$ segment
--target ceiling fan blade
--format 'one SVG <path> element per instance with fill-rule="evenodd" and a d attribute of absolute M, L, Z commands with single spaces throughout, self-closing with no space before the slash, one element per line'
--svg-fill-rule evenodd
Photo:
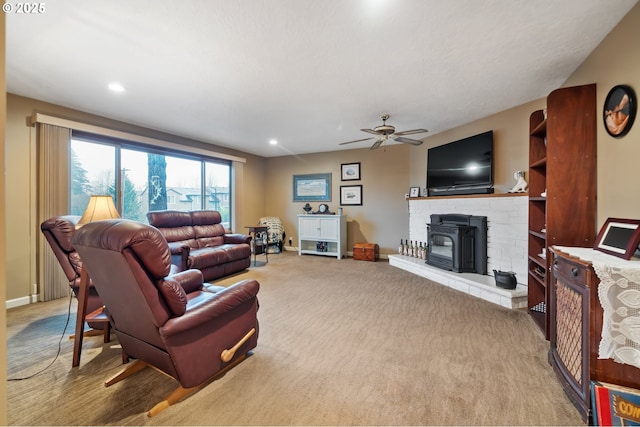
<path fill-rule="evenodd" d="M 378 139 L 370 148 L 370 150 L 374 150 L 376 149 L 382 144 L 383 140 L 382 138 L 380 139 Z"/>
<path fill-rule="evenodd" d="M 396 141 L 403 143 L 405 143 L 417 146 L 418 145 L 420 145 L 424 142 L 420 140 L 418 140 L 402 137 L 394 137 L 393 139 Z"/>
<path fill-rule="evenodd" d="M 399 132 L 397 132 L 394 134 L 400 136 L 405 135 L 409 135 L 421 133 L 426 133 L 429 131 L 425 129 L 414 129 L 412 130 L 403 131 Z"/>
<path fill-rule="evenodd" d="M 360 129 L 361 131 L 376 135 L 377 135 L 379 134 L 380 133 L 372 129 Z"/>
<path fill-rule="evenodd" d="M 342 145 L 349 144 L 357 142 L 366 141 L 374 138 L 370 137 L 368 138 L 367 138 L 355 140 L 339 143 L 339 145 Z"/>

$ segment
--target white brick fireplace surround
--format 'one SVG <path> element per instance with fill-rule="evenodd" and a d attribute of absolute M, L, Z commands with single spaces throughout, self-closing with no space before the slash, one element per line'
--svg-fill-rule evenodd
<path fill-rule="evenodd" d="M 496 288 L 492 277 L 463 273 L 447 272 L 430 266 L 412 263 L 410 269 L 406 262 L 396 262 L 390 258 L 390 264 L 427 277 L 435 274 L 434 280 L 442 284 L 442 274 L 448 278 L 446 285 L 472 294 L 510 308 L 526 308 L 527 259 L 528 247 L 528 199 L 525 192 L 521 194 L 499 194 L 475 196 L 452 196 L 409 199 L 409 236 L 402 238 L 420 242 L 428 242 L 427 225 L 430 221 L 430 214 L 459 214 L 481 216 L 486 216 L 488 225 L 487 240 L 488 274 L 493 277 L 493 270 L 515 272 L 518 283 L 517 289 L 513 291 Z M 504 294 L 510 294 L 513 300 L 506 303 Z M 475 287 L 473 282 L 478 282 Z"/>

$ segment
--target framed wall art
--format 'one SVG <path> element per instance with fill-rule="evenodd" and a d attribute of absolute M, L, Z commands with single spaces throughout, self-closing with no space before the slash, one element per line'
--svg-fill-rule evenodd
<path fill-rule="evenodd" d="M 360 168 L 361 166 L 360 161 L 356 163 L 351 163 L 341 164 L 341 180 L 344 181 L 361 180 Z"/>
<path fill-rule="evenodd" d="M 634 255 L 640 243 L 640 220 L 612 218 L 608 218 L 598 234 L 594 245 L 594 249 L 628 260 Z"/>
<path fill-rule="evenodd" d="M 293 202 L 322 201 L 331 201 L 331 173 L 323 173 L 320 174 L 293 175 Z"/>
<path fill-rule="evenodd" d="M 350 186 L 340 186 L 340 205 L 348 205 L 355 206 L 362 205 L 362 185 L 352 185 Z"/>
<path fill-rule="evenodd" d="M 606 98 L 603 109 L 603 119 L 605 128 L 608 134 L 614 137 L 623 137 L 631 128 L 635 118 L 637 108 L 635 94 L 632 88 L 626 85 L 617 85 L 611 89 Z"/>

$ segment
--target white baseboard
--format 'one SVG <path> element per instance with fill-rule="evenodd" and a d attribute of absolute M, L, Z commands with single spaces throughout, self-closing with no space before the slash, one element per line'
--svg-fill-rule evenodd
<path fill-rule="evenodd" d="M 30 295 L 32 296 L 27 296 L 15 299 L 9 300 L 6 301 L 6 309 L 14 308 L 17 307 L 34 303 L 38 301 L 38 295 Z"/>
<path fill-rule="evenodd" d="M 293 246 L 285 246 L 284 245 L 283 250 L 288 251 L 298 251 L 298 248 Z M 388 254 L 384 253 L 380 253 L 379 255 L 379 259 L 387 259 L 388 261 Z M 351 251 L 347 251 L 344 256 L 353 257 L 353 252 Z"/>

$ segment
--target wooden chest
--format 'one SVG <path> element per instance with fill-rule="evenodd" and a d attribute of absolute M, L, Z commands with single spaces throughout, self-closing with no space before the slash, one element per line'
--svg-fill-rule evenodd
<path fill-rule="evenodd" d="M 378 244 L 370 243 L 355 243 L 353 249 L 353 258 L 356 260 L 372 261 L 375 262 L 379 257 L 379 248 Z"/>

